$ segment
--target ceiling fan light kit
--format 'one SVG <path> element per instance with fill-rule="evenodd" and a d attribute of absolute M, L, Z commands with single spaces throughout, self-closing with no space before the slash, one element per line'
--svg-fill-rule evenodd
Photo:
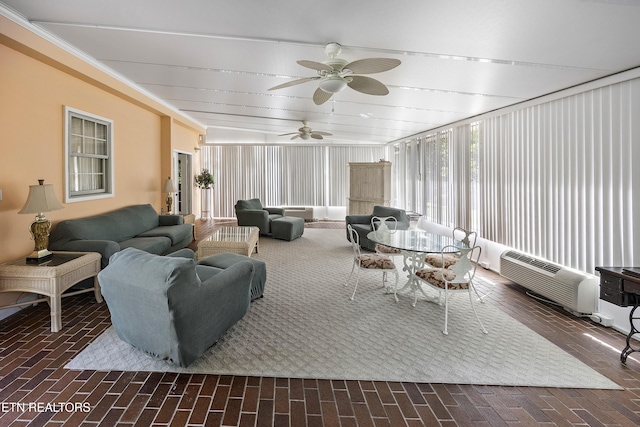
<path fill-rule="evenodd" d="M 309 77 L 293 80 L 271 88 L 268 90 L 276 90 L 312 81 L 318 80 L 318 87 L 313 96 L 313 100 L 316 105 L 321 105 L 330 99 L 333 94 L 344 90 L 347 86 L 356 91 L 370 95 L 383 96 L 389 93 L 388 89 L 384 84 L 373 78 L 357 75 L 378 73 L 390 70 L 401 64 L 400 60 L 389 58 L 372 58 L 362 59 L 350 62 L 336 57 L 341 51 L 341 46 L 337 43 L 330 43 L 325 46 L 325 53 L 330 58 L 323 63 L 309 60 L 302 60 L 296 61 L 300 65 L 317 71 L 318 77 Z"/>
<path fill-rule="evenodd" d="M 335 76 L 330 76 L 325 79 L 320 81 L 318 86 L 324 91 L 330 93 L 337 93 L 343 90 L 347 87 L 347 81 L 343 78 L 337 75 L 333 75 Z"/>

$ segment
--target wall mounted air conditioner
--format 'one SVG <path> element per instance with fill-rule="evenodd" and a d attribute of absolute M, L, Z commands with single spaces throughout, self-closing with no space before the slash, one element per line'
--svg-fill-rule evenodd
<path fill-rule="evenodd" d="M 544 260 L 535 258 L 512 250 L 502 252 L 500 259 L 500 274 L 520 285 L 525 287 L 542 296 L 563 306 L 566 310 L 576 313 L 593 314 L 596 310 L 599 282 L 597 278 Z"/>

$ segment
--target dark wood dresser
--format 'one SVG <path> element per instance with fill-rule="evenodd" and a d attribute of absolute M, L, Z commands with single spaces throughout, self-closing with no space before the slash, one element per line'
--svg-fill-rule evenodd
<path fill-rule="evenodd" d="M 640 351 L 640 348 L 632 349 L 631 342 L 633 335 L 640 333 L 640 330 L 636 328 L 634 321 L 640 321 L 640 317 L 635 316 L 636 310 L 640 304 L 640 267 L 596 267 L 596 271 L 600 272 L 600 299 L 621 307 L 633 307 L 629 315 L 630 330 L 627 336 L 625 348 L 622 350 L 620 358 L 624 364 L 629 354 Z"/>

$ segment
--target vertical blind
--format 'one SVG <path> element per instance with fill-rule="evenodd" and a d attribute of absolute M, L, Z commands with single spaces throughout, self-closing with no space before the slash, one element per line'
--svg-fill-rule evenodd
<path fill-rule="evenodd" d="M 210 170 L 215 178 L 213 213 L 213 217 L 234 217 L 234 204 L 240 199 L 259 198 L 265 206 L 345 206 L 348 195 L 348 187 L 347 166 L 349 162 L 372 162 L 387 158 L 387 146 L 277 146 L 253 145 L 212 145 L 201 147 L 201 166 Z"/>
<path fill-rule="evenodd" d="M 416 137 L 393 146 L 394 178 L 399 205 L 426 215 L 432 221 L 452 227 L 459 226 L 476 230 L 482 237 L 560 264 L 592 273 L 596 265 L 635 265 L 640 260 L 634 249 L 634 242 L 639 241 L 640 201 L 634 201 L 634 192 L 640 190 L 640 121 L 633 118 L 640 116 L 640 79 L 633 79 L 538 104 L 485 116 L 470 124 L 462 124 Z"/>

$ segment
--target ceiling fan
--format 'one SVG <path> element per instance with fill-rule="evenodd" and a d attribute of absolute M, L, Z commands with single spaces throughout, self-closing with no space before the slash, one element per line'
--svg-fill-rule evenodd
<path fill-rule="evenodd" d="M 400 60 L 388 58 L 369 58 L 348 62 L 343 59 L 337 58 L 341 51 L 341 46 L 337 43 L 328 43 L 325 48 L 325 53 L 330 59 L 322 63 L 308 60 L 298 60 L 298 64 L 317 71 L 318 76 L 298 79 L 271 88 L 268 90 L 276 90 L 315 80 L 319 80 L 319 86 L 314 93 L 313 98 L 315 104 L 320 105 L 329 100 L 332 95 L 348 87 L 362 93 L 381 96 L 389 93 L 388 88 L 378 80 L 358 74 L 370 74 L 388 71 L 400 65 Z"/>
<path fill-rule="evenodd" d="M 295 135 L 290 139 L 293 140 L 299 138 L 306 140 L 310 138 L 321 140 L 323 139 L 323 136 L 331 136 L 332 134 L 327 132 L 319 131 L 314 131 L 308 127 L 306 121 L 302 121 L 303 127 L 299 128 L 297 132 L 289 133 L 280 135 L 278 136 L 282 136 Z"/>

